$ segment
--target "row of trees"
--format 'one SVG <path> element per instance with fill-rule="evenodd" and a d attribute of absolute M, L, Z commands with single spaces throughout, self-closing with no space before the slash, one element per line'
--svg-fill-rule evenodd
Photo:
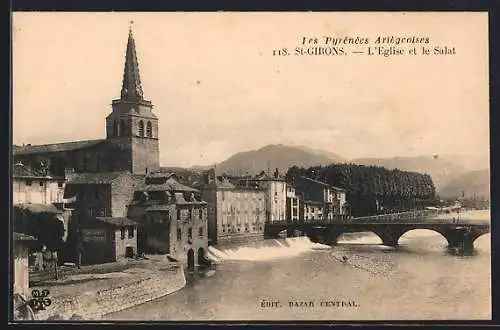
<path fill-rule="evenodd" d="M 318 166 L 307 168 L 294 166 L 288 169 L 285 180 L 293 184 L 296 178 L 300 176 L 306 176 L 346 190 L 346 198 L 350 208 L 351 216 L 361 216 L 397 212 L 419 208 L 429 205 L 435 205 L 437 201 L 435 188 L 430 175 L 398 170 L 389 170 L 385 168 L 376 166 L 366 166 L 354 164 L 334 164 L 326 166 Z"/>

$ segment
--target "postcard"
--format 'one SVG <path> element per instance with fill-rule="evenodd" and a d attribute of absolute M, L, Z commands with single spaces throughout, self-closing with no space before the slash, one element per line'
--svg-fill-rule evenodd
<path fill-rule="evenodd" d="M 19 321 L 233 321 L 491 320 L 491 294 L 488 13 L 481 12 L 13 12 L 13 92 L 11 256 L 12 320 Z"/>

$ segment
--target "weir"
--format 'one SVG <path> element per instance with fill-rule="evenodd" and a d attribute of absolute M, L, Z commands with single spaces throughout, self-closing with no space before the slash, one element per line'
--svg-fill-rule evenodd
<path fill-rule="evenodd" d="M 308 237 L 293 237 L 295 238 L 277 239 L 271 239 L 248 246 L 243 246 L 231 248 L 219 248 L 212 246 L 209 247 L 209 252 L 208 257 L 212 259 L 215 262 L 222 262 L 226 260 L 255 261 L 261 261 L 270 260 L 287 257 L 293 257 L 308 251 L 320 249 L 330 249 L 329 246 L 312 242 Z"/>

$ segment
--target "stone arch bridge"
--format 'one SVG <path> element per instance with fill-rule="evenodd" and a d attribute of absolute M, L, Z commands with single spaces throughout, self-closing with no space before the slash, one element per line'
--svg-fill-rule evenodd
<path fill-rule="evenodd" d="M 472 252 L 474 241 L 482 235 L 490 232 L 490 223 L 474 220 L 460 219 L 459 221 L 451 219 L 424 219 L 426 218 L 397 221 L 398 220 L 385 221 L 382 219 L 378 221 L 358 221 L 354 218 L 347 221 L 327 221 L 299 222 L 281 221 L 266 224 L 264 232 L 264 238 L 278 238 L 280 233 L 286 229 L 287 237 L 293 237 L 296 231 L 300 231 L 310 238 L 313 242 L 317 242 L 330 245 L 336 244 L 339 237 L 344 233 L 367 232 L 372 232 L 381 238 L 383 245 L 390 246 L 397 246 L 399 240 L 402 235 L 411 230 L 418 229 L 425 229 L 434 231 L 442 235 L 447 240 L 449 248 L 456 248 L 463 252 Z"/>

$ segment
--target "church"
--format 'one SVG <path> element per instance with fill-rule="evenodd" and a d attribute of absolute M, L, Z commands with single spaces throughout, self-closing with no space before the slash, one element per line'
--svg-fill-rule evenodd
<path fill-rule="evenodd" d="M 153 104 L 144 98 L 140 76 L 134 36 L 130 28 L 128 37 L 120 99 L 112 100 L 112 110 L 106 118 L 106 137 L 101 139 L 50 144 L 14 146 L 13 155 L 14 163 L 37 170 L 43 169 L 59 182 L 64 182 L 64 197 L 72 202 L 70 207 L 74 210 L 71 221 L 72 225 L 68 230 L 68 244 L 63 254 L 65 260 L 70 261 L 77 256 L 85 263 L 95 263 L 110 262 L 139 254 L 148 248 L 148 241 L 141 242 L 141 237 L 145 237 L 145 232 L 150 232 L 147 213 L 153 210 L 144 210 L 139 217 L 137 212 L 130 212 L 129 208 L 134 200 L 134 193 L 152 177 L 161 173 L 159 161 L 159 119 L 153 112 Z M 201 199 L 198 191 L 176 183 L 176 176 L 169 176 L 169 184 L 159 187 L 164 194 L 178 197 L 163 202 L 170 211 L 181 212 L 175 210 L 181 207 L 190 212 L 195 209 L 200 216 L 183 218 L 182 225 L 170 225 L 171 217 L 165 217 L 165 228 L 177 231 L 176 238 L 168 241 L 164 250 L 171 253 L 175 251 L 174 257 L 193 265 L 198 264 L 188 252 L 197 251 L 206 251 L 207 246 L 206 233 L 206 204 Z M 188 233 L 192 232 L 192 227 L 199 231 L 198 239 L 192 239 Z M 156 188 L 148 186 L 149 193 L 154 196 Z M 187 201 L 180 196 L 188 191 L 190 195 Z M 179 217 L 172 221 L 181 221 Z"/>
<path fill-rule="evenodd" d="M 159 169 L 159 149 L 158 118 L 153 112 L 153 106 L 151 102 L 144 99 L 141 83 L 133 33 L 129 30 L 121 94 L 120 99 L 112 100 L 112 111 L 106 118 L 106 137 L 102 139 L 69 142 L 41 145 L 26 145 L 14 148 L 13 152 L 15 161 L 34 168 L 46 167 L 52 175 L 58 177 L 65 177 L 65 169 L 72 169 L 76 172 L 92 173 L 122 171 L 128 171 L 133 174 L 144 174 L 151 170 Z"/>

